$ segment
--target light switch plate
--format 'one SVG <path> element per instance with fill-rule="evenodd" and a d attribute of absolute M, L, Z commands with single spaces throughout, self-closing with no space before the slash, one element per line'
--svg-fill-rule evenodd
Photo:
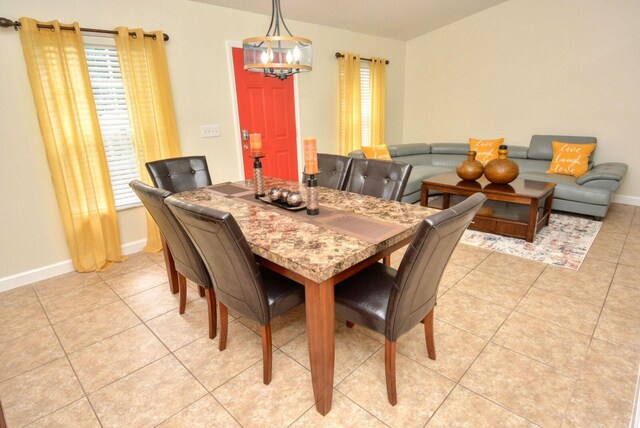
<path fill-rule="evenodd" d="M 201 126 L 201 136 L 202 138 L 206 138 L 219 137 L 220 135 L 220 128 L 219 124 L 214 124 L 210 125 L 205 125 Z"/>

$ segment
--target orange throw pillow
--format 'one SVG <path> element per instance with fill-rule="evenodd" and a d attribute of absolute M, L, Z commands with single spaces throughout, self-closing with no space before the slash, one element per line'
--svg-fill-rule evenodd
<path fill-rule="evenodd" d="M 481 140 L 470 138 L 469 141 L 470 146 L 470 150 L 476 152 L 476 159 L 486 166 L 488 162 L 494 159 L 498 159 L 498 154 L 499 146 L 504 144 L 504 138 L 495 139 L 491 140 Z"/>
<path fill-rule="evenodd" d="M 553 155 L 551 165 L 547 173 L 569 175 L 579 177 L 588 171 L 588 163 L 589 157 L 596 147 L 596 143 L 590 144 L 576 144 L 552 141 Z"/>
<path fill-rule="evenodd" d="M 388 150 L 387 145 L 381 145 L 373 147 L 367 146 L 368 147 L 362 146 L 361 148 L 365 156 L 365 158 L 369 159 L 388 160 L 392 160 L 390 154 Z"/>

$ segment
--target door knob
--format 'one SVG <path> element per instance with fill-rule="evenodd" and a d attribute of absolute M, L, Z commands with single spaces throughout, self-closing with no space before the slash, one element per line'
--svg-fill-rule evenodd
<path fill-rule="evenodd" d="M 244 129 L 241 131 L 242 135 L 242 141 L 247 142 L 245 141 L 249 141 L 249 132 L 245 129 Z M 245 144 L 245 149 L 248 148 Z"/>

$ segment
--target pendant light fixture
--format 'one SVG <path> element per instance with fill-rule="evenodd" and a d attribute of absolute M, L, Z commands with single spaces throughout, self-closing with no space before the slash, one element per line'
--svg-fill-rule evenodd
<path fill-rule="evenodd" d="M 272 12 L 270 26 L 265 36 L 254 37 L 243 40 L 244 70 L 263 73 L 269 77 L 275 77 L 283 80 L 296 73 L 303 72 L 308 72 L 312 70 L 312 42 L 307 39 L 293 36 L 287 27 L 281 12 L 280 0 L 272 0 Z M 286 31 L 286 35 L 281 35 L 281 28 Z"/>

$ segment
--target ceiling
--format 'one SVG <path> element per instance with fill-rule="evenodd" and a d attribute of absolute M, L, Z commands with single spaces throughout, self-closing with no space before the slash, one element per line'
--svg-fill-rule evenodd
<path fill-rule="evenodd" d="M 357 32 L 406 41 L 439 28 L 496 5 L 507 0 L 341 0 L 281 0 L 281 9 L 286 20 L 296 20 L 316 24 L 345 29 Z M 263 14 L 271 16 L 271 0 L 193 0 L 198 2 Z"/>

